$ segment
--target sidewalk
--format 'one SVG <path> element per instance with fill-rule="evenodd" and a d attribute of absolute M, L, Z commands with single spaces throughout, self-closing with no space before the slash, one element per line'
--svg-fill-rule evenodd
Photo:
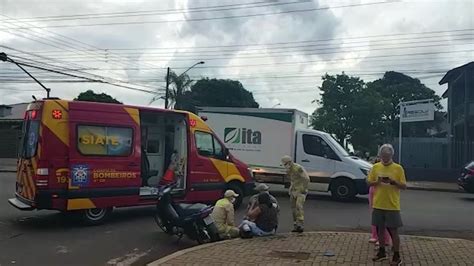
<path fill-rule="evenodd" d="M 331 232 L 309 232 L 301 234 L 281 234 L 276 236 L 250 239 L 237 239 L 198 246 L 177 252 L 147 265 L 161 265 L 243 265 L 291 265 L 295 264 L 306 265 L 362 265 L 373 264 L 371 259 L 375 252 L 374 245 L 368 243 L 369 234 L 361 233 Z M 474 261 L 474 242 L 467 240 L 410 236 L 402 236 L 401 254 L 405 265 L 471 265 Z M 388 265 L 390 260 L 374 264 L 376 265 Z"/>
<path fill-rule="evenodd" d="M 459 192 L 464 193 L 464 191 L 460 189 L 457 183 L 453 182 L 450 183 L 444 182 L 420 181 L 408 181 L 407 184 L 407 188 L 413 190 L 423 190 L 430 191 L 451 192 Z"/>
<path fill-rule="evenodd" d="M 14 159 L 10 158 L 0 158 L 0 172 L 16 172 L 16 164 L 17 160 L 15 157 Z"/>

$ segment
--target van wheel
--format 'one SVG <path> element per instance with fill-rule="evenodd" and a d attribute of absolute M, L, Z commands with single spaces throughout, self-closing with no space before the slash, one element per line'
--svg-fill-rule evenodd
<path fill-rule="evenodd" d="M 356 194 L 356 190 L 354 182 L 352 180 L 345 178 L 338 178 L 331 182 L 331 195 L 335 200 L 342 201 L 347 201 L 352 200 L 355 198 Z"/>
<path fill-rule="evenodd" d="M 104 223 L 107 219 L 112 211 L 112 208 L 96 208 L 92 209 L 89 209 L 83 210 L 81 214 L 82 218 L 82 221 L 87 225 L 98 225 Z"/>
<path fill-rule="evenodd" d="M 244 195 L 244 191 L 243 191 L 241 183 L 237 182 L 234 181 L 234 182 L 229 183 L 228 187 L 226 188 L 232 190 L 240 196 L 238 197 L 237 197 L 235 202 L 234 204 L 234 208 L 237 209 L 240 207 L 243 201 Z"/>

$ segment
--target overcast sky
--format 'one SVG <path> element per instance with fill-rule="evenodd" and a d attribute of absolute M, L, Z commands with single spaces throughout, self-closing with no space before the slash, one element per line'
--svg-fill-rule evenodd
<path fill-rule="evenodd" d="M 16 60 L 84 77 L 101 80 L 141 90 L 135 90 L 98 83 L 72 83 L 78 79 L 26 68 L 52 89 L 52 96 L 69 99 L 88 89 L 109 94 L 127 104 L 148 105 L 153 95 L 144 91 L 163 91 L 166 67 L 170 67 L 179 74 L 198 61 L 206 62 L 188 72 L 194 80 L 204 77 L 239 79 L 247 90 L 251 90 L 262 107 L 296 108 L 312 114 L 317 105 L 311 101 L 319 97 L 318 87 L 324 73 L 335 74 L 345 72 L 369 81 L 379 78 L 388 70 L 400 71 L 418 78 L 440 96 L 446 88 L 437 84 L 447 70 L 474 60 L 474 0 L 407 0 L 403 1 L 363 0 L 279 1 L 253 0 L 240 1 L 220 0 L 165 1 L 69 0 L 0 0 L 0 52 L 6 52 Z M 39 98 L 45 95 L 39 86 L 31 81 L 15 65 L 1 62 L 0 67 L 0 104 L 11 104 L 30 101 L 33 94 Z M 163 106 L 162 99 L 152 105 Z"/>

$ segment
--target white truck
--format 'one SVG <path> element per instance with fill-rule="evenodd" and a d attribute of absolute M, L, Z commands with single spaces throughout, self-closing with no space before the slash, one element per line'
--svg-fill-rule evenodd
<path fill-rule="evenodd" d="M 201 107 L 198 114 L 206 120 L 216 133 L 225 143 L 230 152 L 239 159 L 250 165 L 257 182 L 261 182 L 288 185 L 289 181 L 286 176 L 285 170 L 281 165 L 280 158 L 287 154 L 292 157 L 295 162 L 303 166 L 307 171 L 311 180 L 309 189 L 315 191 L 331 192 L 332 196 L 338 200 L 348 200 L 353 198 L 358 194 L 368 194 L 368 187 L 366 181 L 366 176 L 372 165 L 366 161 L 350 155 L 332 136 L 324 132 L 309 129 L 308 114 L 294 109 L 229 108 L 225 107 Z"/>

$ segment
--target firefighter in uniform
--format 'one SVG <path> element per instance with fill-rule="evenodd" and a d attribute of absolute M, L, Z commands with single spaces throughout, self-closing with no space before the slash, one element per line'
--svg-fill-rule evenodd
<path fill-rule="evenodd" d="M 224 194 L 224 198 L 217 201 L 211 215 L 215 221 L 216 226 L 219 234 L 222 239 L 226 239 L 235 238 L 239 236 L 239 229 L 235 226 L 234 219 L 234 203 L 236 199 L 239 195 L 232 190 L 227 190 Z"/>
<path fill-rule="evenodd" d="M 286 168 L 288 177 L 291 183 L 289 191 L 291 205 L 293 217 L 294 224 L 294 228 L 292 232 L 296 232 L 300 233 L 304 231 L 304 204 L 308 190 L 308 186 L 310 179 L 307 173 L 304 168 L 300 165 L 293 162 L 291 157 L 285 156 L 281 159 L 282 165 Z"/>

